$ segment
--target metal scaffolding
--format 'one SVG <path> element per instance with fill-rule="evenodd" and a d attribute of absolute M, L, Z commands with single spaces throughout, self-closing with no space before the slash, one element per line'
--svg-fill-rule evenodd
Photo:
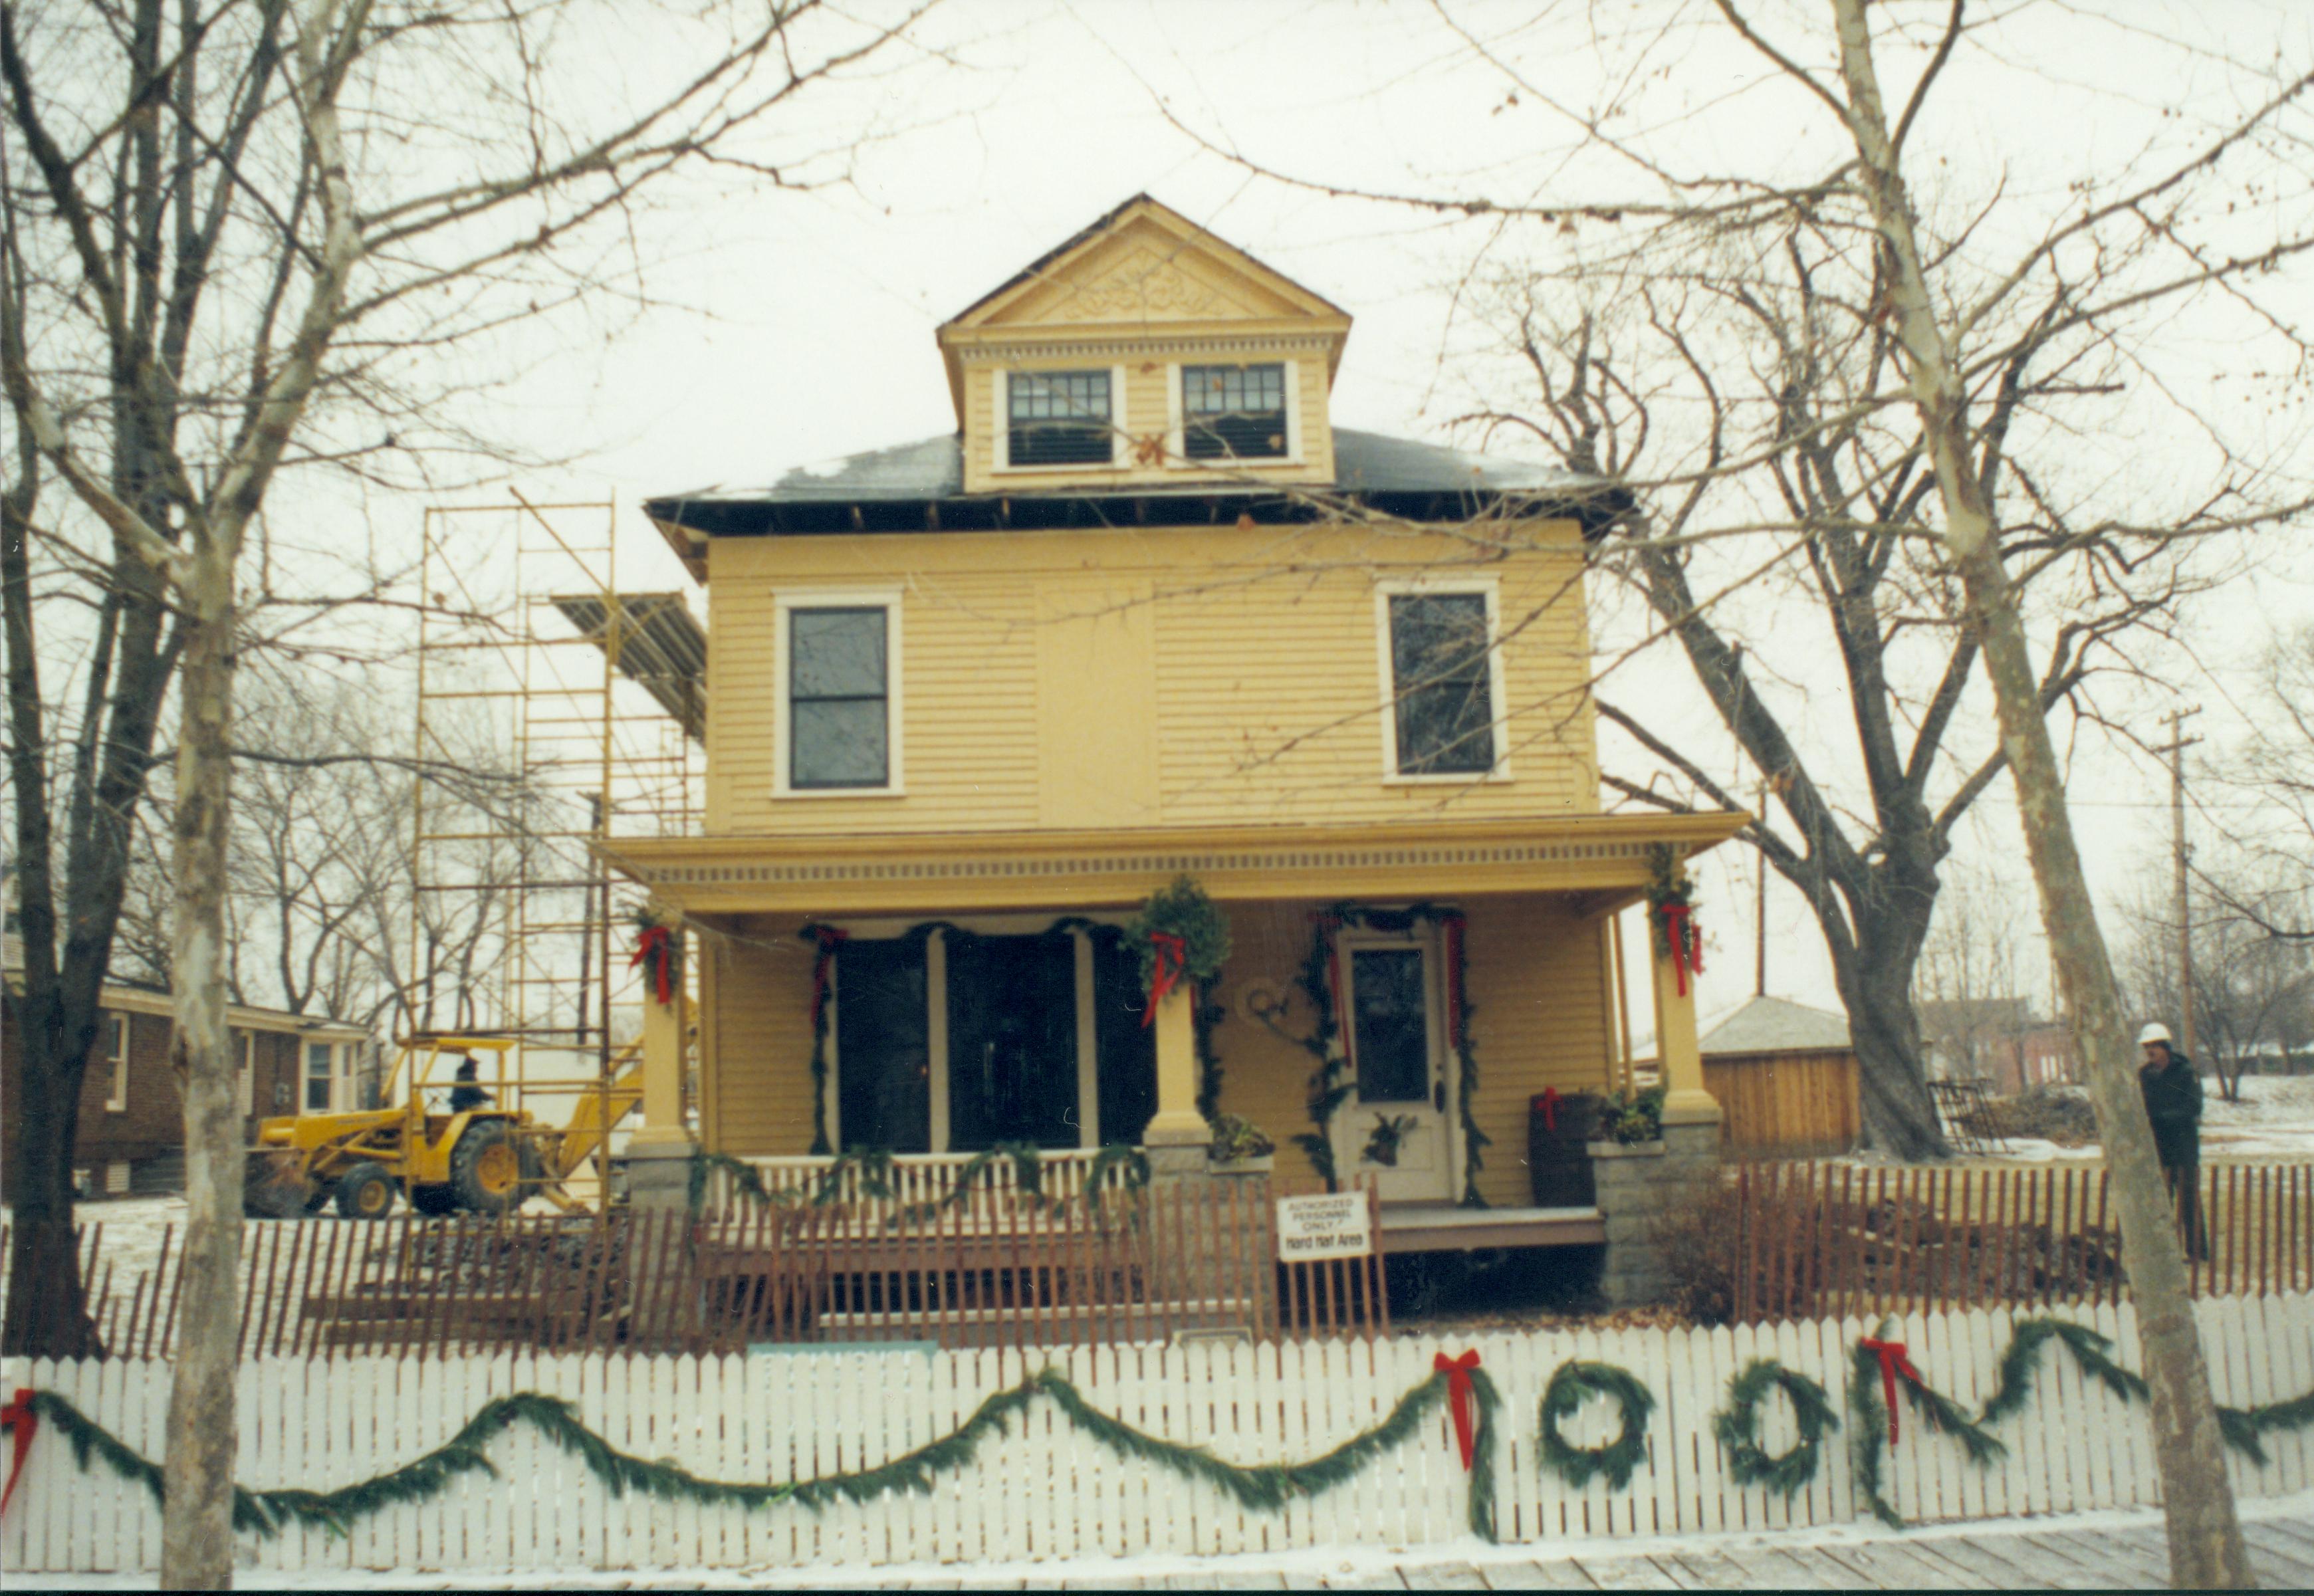
<path fill-rule="evenodd" d="M 420 908 L 411 924 L 411 969 L 427 976 L 417 1007 L 422 1028 L 511 1036 L 506 1105 L 561 1124 L 579 1094 L 604 1094 L 637 1043 L 644 978 L 629 959 L 643 895 L 613 877 L 596 844 L 608 835 L 686 835 L 698 823 L 703 763 L 705 635 L 680 593 L 619 594 L 616 507 L 609 503 L 534 504 L 517 494 L 512 504 L 439 506 L 425 513 L 417 670 L 416 754 L 421 768 L 473 769 L 476 782 L 418 781 L 411 860 Z M 440 971 L 439 947 L 448 927 L 460 927 L 468 950 L 462 970 Z"/>

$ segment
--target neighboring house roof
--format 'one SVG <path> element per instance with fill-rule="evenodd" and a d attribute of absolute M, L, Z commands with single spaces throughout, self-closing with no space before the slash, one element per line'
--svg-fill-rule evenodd
<path fill-rule="evenodd" d="M 964 494 L 960 437 L 953 433 L 797 468 L 764 488 L 708 488 L 647 500 L 645 512 L 664 525 L 712 535 L 985 529 L 998 526 L 1128 525 L 1147 520 L 1149 505 L 1167 500 L 1203 521 L 1213 505 L 1267 521 L 1315 518 L 1318 510 L 1279 486 L 1223 480 Z M 1596 533 L 1630 506 L 1629 493 L 1614 484 L 1544 465 L 1338 427 L 1331 428 L 1337 476 L 1326 491 L 1424 518 L 1497 506 L 1522 513 L 1569 515 Z"/>
<path fill-rule="evenodd" d="M 364 1027 L 324 1016 L 304 1015 L 271 1009 L 229 1005 L 225 1015 L 230 1027 L 312 1036 L 335 1041 L 367 1040 L 371 1034 Z M 107 981 L 101 990 L 100 1005 L 103 1010 L 167 1017 L 173 1013 L 173 1000 L 167 990 L 146 984 Z M 12 935 L 0 941 L 0 974 L 4 974 L 4 986 L 12 995 L 22 991 L 23 961 L 21 940 Z"/>
<path fill-rule="evenodd" d="M 1752 999 L 1700 1037 L 1700 1052 L 1711 1054 L 1847 1050 L 1851 1045 L 1848 1022 L 1843 1016 L 1783 1000 L 1763 996 Z"/>

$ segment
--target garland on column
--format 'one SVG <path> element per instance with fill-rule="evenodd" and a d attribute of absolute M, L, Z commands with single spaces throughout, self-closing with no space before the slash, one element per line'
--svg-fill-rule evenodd
<path fill-rule="evenodd" d="M 1458 1386 L 1477 1400 L 1467 1520 L 1474 1534 L 1496 1539 L 1491 1441 L 1500 1398 L 1471 1353 L 1460 1360 L 1444 1359 L 1427 1379 L 1405 1392 L 1380 1424 L 1306 1462 L 1241 1466 L 1149 1433 L 1091 1406 L 1071 1380 L 1050 1367 L 986 1399 L 958 1428 L 924 1446 L 872 1468 L 780 1484 L 707 1479 L 669 1461 L 648 1459 L 620 1451 L 584 1423 L 573 1404 L 537 1392 L 518 1393 L 488 1401 L 441 1447 L 375 1477 L 333 1490 L 235 1488 L 234 1528 L 269 1539 L 291 1523 L 338 1531 L 387 1508 L 428 1502 L 467 1474 L 501 1477 L 485 1451 L 490 1442 L 517 1423 L 528 1424 L 551 1444 L 578 1458 L 614 1497 L 631 1492 L 662 1500 L 758 1509 L 791 1502 L 815 1512 L 836 1502 L 865 1503 L 887 1493 L 933 1491 L 938 1477 L 969 1465 L 985 1442 L 1038 1398 L 1049 1399 L 1087 1436 L 1114 1452 L 1212 1485 L 1248 1508 L 1273 1512 L 1352 1480 L 1382 1453 L 1410 1439 Z M 37 1390 L 24 1398 L 29 1409 L 70 1443 L 76 1466 L 85 1472 L 93 1460 L 162 1501 L 162 1470 L 53 1391 Z"/>
<path fill-rule="evenodd" d="M 1232 948 L 1226 918 L 1194 878 L 1184 874 L 1146 899 L 1138 915 L 1125 927 L 1124 937 L 1139 952 L 1142 991 L 1147 995 L 1143 1025 L 1153 1024 L 1159 1001 L 1183 981 L 1190 988 L 1195 1045 L 1199 1071 L 1196 1105 L 1200 1115 L 1211 1123 L 1218 1114 L 1223 1071 L 1212 1034 L 1227 1011 L 1209 994 Z"/>
<path fill-rule="evenodd" d="M 637 909 L 632 917 L 638 933 L 629 968 L 642 966 L 657 1002 L 663 1006 L 671 1003 L 679 982 L 679 944 L 671 927 L 656 919 L 645 910 Z"/>
<path fill-rule="evenodd" d="M 1653 878 L 1647 892 L 1648 919 L 1654 948 L 1673 963 L 1679 995 L 1688 995 L 1691 978 L 1703 973 L 1701 932 L 1696 920 L 1691 882 L 1676 851 L 1669 844 L 1655 843 L 1648 850 Z"/>
<path fill-rule="evenodd" d="M 1293 1137 L 1331 1191 L 1338 1190 L 1338 1170 L 1329 1131 L 1333 1118 L 1352 1094 L 1355 1076 L 1355 1033 L 1342 1025 L 1342 978 L 1337 937 L 1344 928 L 1359 928 L 1401 933 L 1426 923 L 1439 928 L 1447 1047 L 1458 1059 L 1457 1111 L 1464 1145 L 1464 1187 L 1460 1203 L 1470 1209 L 1488 1206 L 1477 1186 L 1485 1148 L 1492 1142 L 1478 1124 L 1474 1107 L 1480 1071 L 1470 1020 L 1476 1009 L 1469 1000 L 1465 944 L 1466 918 L 1461 910 L 1421 903 L 1402 910 L 1382 910 L 1345 902 L 1312 914 L 1313 941 L 1295 980 L 1313 1010 L 1314 1022 L 1308 1036 L 1294 1036 L 1273 1023 L 1272 1027 L 1311 1052 L 1317 1063 L 1309 1080 L 1305 1104 L 1313 1130 Z"/>
<path fill-rule="evenodd" d="M 1647 1459 L 1646 1429 L 1656 1403 L 1652 1393 L 1629 1371 L 1608 1363 L 1568 1360 L 1553 1371 L 1539 1406 L 1539 1459 L 1541 1466 L 1578 1489 L 1586 1486 L 1594 1476 L 1603 1475 L 1612 1489 L 1626 1489 L 1636 1468 Z M 1620 1406 L 1621 1429 L 1614 1440 L 1594 1448 L 1577 1448 L 1565 1440 L 1559 1425 L 1592 1397 L 1610 1398 Z"/>

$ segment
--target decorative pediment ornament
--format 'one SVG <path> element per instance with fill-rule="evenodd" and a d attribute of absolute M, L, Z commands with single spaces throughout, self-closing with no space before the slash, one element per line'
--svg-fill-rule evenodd
<path fill-rule="evenodd" d="M 1055 303 L 1047 319 L 1169 318 L 1186 319 L 1243 315 L 1247 307 L 1190 275 L 1151 248 L 1136 249 L 1108 271 Z"/>

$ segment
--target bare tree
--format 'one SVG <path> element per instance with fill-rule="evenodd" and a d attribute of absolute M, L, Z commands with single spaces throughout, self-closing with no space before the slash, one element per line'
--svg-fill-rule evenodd
<path fill-rule="evenodd" d="M 1967 1061 L 1973 1073 L 1986 1057 L 2005 1052 L 2021 1062 L 2021 1044 L 2031 1016 L 2015 905 L 1991 872 L 1981 869 L 1947 877 L 1939 894 L 1938 913 L 1925 940 L 1916 969 L 1914 993 L 1924 1042 L 1931 1061 L 1940 1055 L 1948 1069 L 1955 1061 Z"/>
<path fill-rule="evenodd" d="M 1779 391 L 1797 382 L 1803 405 L 1693 470 L 1623 484 L 1657 517 L 1709 479 L 1779 457 L 1789 498 L 1680 534 L 1688 542 L 1805 533 L 1751 561 L 1762 576 L 1793 560 L 1822 566 L 1846 671 L 1906 606 L 1952 630 L 1954 671 L 1931 676 L 1914 723 L 1957 716 L 1980 677 L 1998 726 L 1998 767 L 2010 778 L 2062 995 L 2080 1037 L 2114 1186 L 2146 1356 L 2175 1580 L 2189 1585 L 2249 1583 L 2178 1244 L 2135 1082 L 2135 1055 L 2075 845 L 2049 712 L 2068 670 L 2045 637 L 2036 663 L 2034 589 L 2045 567 L 2103 542 L 2127 569 L 2126 539 L 2161 544 L 2283 523 L 2308 508 L 2290 473 L 2239 447 L 2231 428 L 2164 381 L 2164 334 L 2187 312 L 2219 305 L 2231 339 L 2272 349 L 2257 368 L 2275 389 L 2309 369 L 2307 345 L 2280 300 L 2314 241 L 2304 144 L 2314 75 L 2287 50 L 2256 65 L 2178 47 L 2254 93 L 2237 114 L 2106 157 L 2062 183 L 1993 184 L 1989 198 L 1949 191 L 1939 154 L 1920 153 L 1923 109 L 1956 60 L 2006 68 L 1997 39 L 1980 44 L 1965 0 L 1933 13 L 1841 0 L 1753 14 L 1732 0 L 1698 1 L 1633 28 L 1584 12 L 1603 87 L 1587 104 L 1569 90 L 1563 50 L 1528 73 L 1512 57 L 1538 44 L 1524 19 L 1499 48 L 1439 8 L 1465 47 L 1511 79 L 1505 102 L 1537 106 L 1570 133 L 1525 163 L 1488 146 L 1483 170 L 1507 192 L 1385 192 L 1294 174 L 1305 188 L 1475 218 L 1495 241 L 1540 228 L 1599 237 L 1588 269 L 1630 295 L 1648 285 L 1661 306 L 1704 269 L 1749 282 L 1797 240 L 1823 313 L 1886 335 L 1843 339 L 1844 365 L 1829 366 L 1813 337 L 1771 364 Z M 2048 400 L 2111 383 L 2125 401 L 2183 424 L 2159 477 L 2122 461 L 2109 483 L 2055 481 L 2017 467 L 2016 434 Z M 1806 848 L 1833 849 L 1826 805 L 1813 804 L 1791 758 L 1763 731 L 1736 736 L 1761 775 L 1788 784 L 1785 814 Z M 1915 852 L 1904 869 L 1921 882 L 1939 856 L 1930 825 L 1901 813 L 1875 814 L 1872 847 Z M 1919 543 L 1942 581 L 1920 599 L 1861 580 L 1902 544 Z M 1724 658 L 1698 666 L 1731 725 L 1758 696 Z M 1866 728 L 1863 756 L 1891 759 L 1875 797 L 1911 772 L 1911 756 Z M 1656 605 L 1665 628 L 1725 596 L 1724 586 Z M 1278 171 L 1223 137 L 1206 147 L 1267 176 Z M 1911 80 L 1892 109 L 1880 84 L 1884 56 Z M 1885 712 L 1886 695 L 1863 692 L 1850 708 L 1861 721 Z M 1732 795 L 1672 759 L 1716 803 Z M 2030 510 L 2004 512 L 2009 477 Z M 1736 301 L 1718 326 L 1752 315 Z M 1695 382 L 1717 370 L 1705 348 Z"/>
<path fill-rule="evenodd" d="M 187 1077 L 187 1264 L 166 1459 L 163 1583 L 219 1587 L 230 1582 L 240 1121 L 225 1020 L 234 667 L 264 639 L 238 591 L 243 551 L 285 467 L 314 463 L 377 475 L 396 449 L 479 441 L 446 401 L 455 345 L 561 307 L 634 294 L 638 212 L 667 173 L 714 162 L 760 184 L 788 185 L 840 174 L 846 134 L 784 117 L 800 92 L 875 54 L 912 13 L 865 23 L 812 0 L 704 0 L 686 14 L 658 10 L 638 38 L 617 8 L 246 0 L 210 6 L 145 0 L 93 11 L 0 4 L 0 73 L 11 136 L 0 171 L 0 367 L 17 433 L 0 531 L 15 860 L 25 957 L 20 1231 L 69 1222 L 74 1115 L 121 904 L 130 832 L 172 692 L 175 705 L 172 986 Z M 74 681 L 57 692 L 56 605 L 35 606 L 36 581 L 76 577 L 92 619 Z M 82 1288 L 65 1279 L 17 1278 L 13 1301 Z M 81 1352 L 90 1344 L 31 1348 L 12 1316 L 9 1351 Z"/>
<path fill-rule="evenodd" d="M 2301 921 L 2310 886 L 2301 866 L 2254 857 L 2195 869 L 2188 906 L 2193 918 L 2193 998 L 2196 1063 L 2210 1069 L 2225 1100 L 2239 1100 L 2241 1077 L 2277 1054 L 2286 1058 L 2314 1039 L 2314 943 L 2272 934 L 2265 920 Z M 2123 968 L 2131 1006 L 2142 1017 L 2176 1024 L 2184 1004 L 2177 904 L 2166 891 L 2138 892 L 2123 908 L 2133 932 L 2124 942 Z"/>

